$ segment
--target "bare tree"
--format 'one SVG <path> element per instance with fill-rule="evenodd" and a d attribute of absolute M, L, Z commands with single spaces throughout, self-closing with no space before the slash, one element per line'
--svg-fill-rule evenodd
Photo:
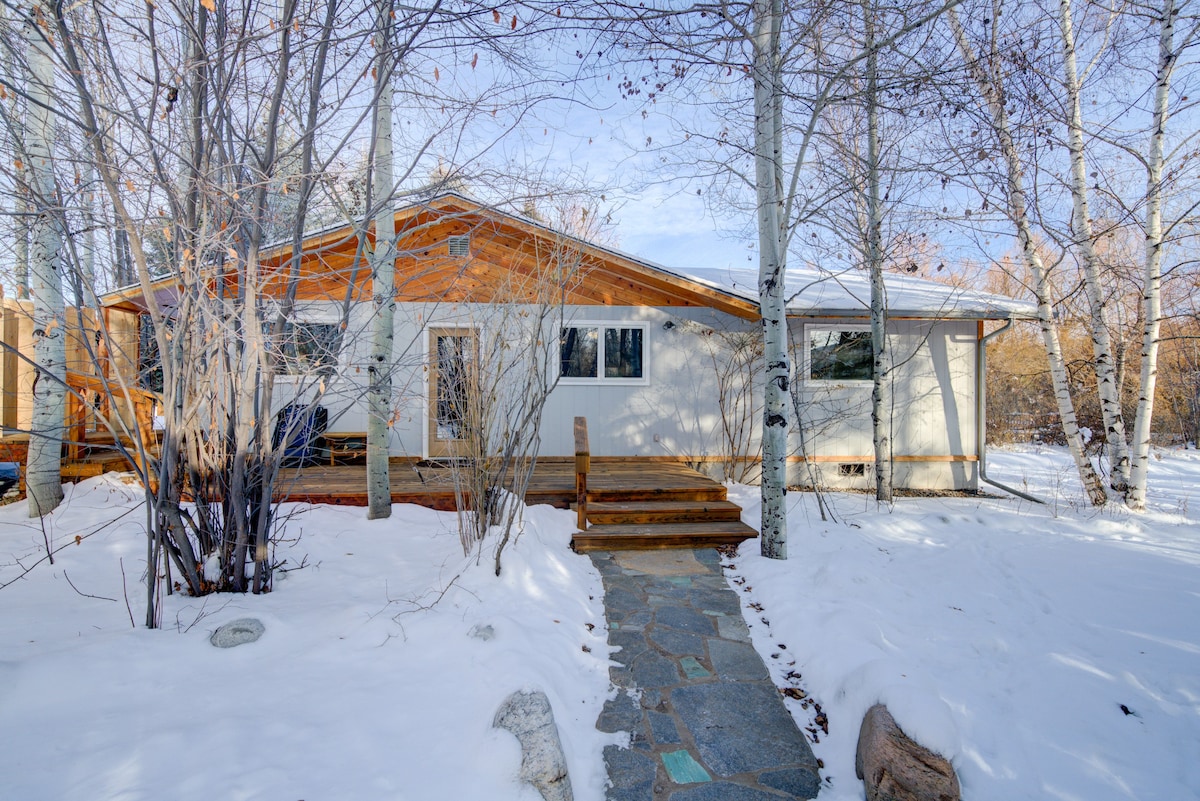
<path fill-rule="evenodd" d="M 1145 206 L 1142 228 L 1145 237 L 1143 299 L 1144 329 L 1141 354 L 1140 393 L 1133 434 L 1130 485 L 1127 501 L 1131 509 L 1145 509 L 1149 466 L 1151 426 L 1153 420 L 1162 317 L 1161 284 L 1167 231 L 1163 220 L 1164 204 L 1167 193 L 1165 169 L 1169 159 L 1166 149 L 1168 123 L 1171 111 L 1171 86 L 1176 68 L 1184 51 L 1193 45 L 1200 30 L 1200 23 L 1195 16 L 1182 16 L 1174 0 L 1162 0 L 1161 4 L 1150 8 L 1150 19 L 1158 28 L 1158 50 L 1154 71 L 1154 87 L 1149 142 L 1145 156 L 1141 160 L 1146 179 Z"/>
<path fill-rule="evenodd" d="M 377 52 L 374 116 L 372 203 L 375 213 L 375 242 L 370 256 L 372 297 L 374 307 L 371 362 L 369 366 L 367 459 L 368 519 L 387 518 L 391 513 L 391 494 L 389 478 L 389 446 L 394 328 L 396 247 L 393 204 L 392 87 L 393 73 L 392 4 L 386 0 L 378 0 L 378 16 L 375 47 Z"/>
<path fill-rule="evenodd" d="M 900 38 L 924 26 L 957 1 L 913 6 L 894 29 L 865 49 L 859 39 L 838 36 L 846 24 L 843 7 L 785 3 L 781 0 L 748 0 L 742 3 L 680 8 L 664 5 L 601 2 L 579 15 L 601 21 L 622 39 L 619 53 L 634 52 L 637 59 L 650 64 L 656 95 L 675 87 L 684 96 L 696 80 L 719 86 L 730 100 L 715 115 L 705 101 L 703 124 L 682 131 L 688 146 L 709 146 L 736 154 L 734 158 L 709 157 L 713 177 L 729 183 L 736 207 L 746 210 L 758 237 L 758 287 L 762 325 L 764 374 L 761 548 L 765 557 L 786 558 L 786 493 L 791 373 L 785 299 L 788 254 L 798 227 L 821 207 L 826 186 L 816 190 L 805 182 L 817 147 L 815 140 L 823 115 L 870 53 L 889 48 Z M 640 84 L 627 78 L 628 94 L 641 93 Z M 629 37 L 644 49 L 628 48 Z"/>
<path fill-rule="evenodd" d="M 25 122 L 23 97 L 13 95 L 8 106 L 0 106 L 0 112 L 11 153 L 17 156 L 14 165 L 11 218 L 12 222 L 13 257 L 12 288 L 17 299 L 29 299 L 29 285 L 28 240 L 29 233 L 28 214 L 28 177 L 25 171 L 28 154 L 23 154 Z M 3 62 L 5 74 L 14 82 L 20 82 L 19 71 L 25 68 L 15 48 L 5 48 Z M 7 7 L 0 6 L 0 25 L 7 27 L 12 24 L 9 19 L 10 13 Z"/>
<path fill-rule="evenodd" d="M 1134 509 L 1144 506 L 1147 474 L 1137 469 L 1139 453 L 1148 457 L 1155 396 L 1157 348 L 1164 316 L 1161 281 L 1174 270 L 1168 256 L 1174 243 L 1189 235 L 1188 221 L 1195 211 L 1195 182 L 1170 166 L 1185 159 L 1195 135 L 1192 129 L 1172 130 L 1171 115 L 1194 105 L 1186 100 L 1190 88 L 1174 89 L 1172 82 L 1196 42 L 1196 16 L 1176 6 L 1112 6 L 1063 0 L 1046 16 L 1041 6 L 991 3 L 953 29 L 987 120 L 980 126 L 992 133 L 1008 173 L 994 178 L 1032 272 L 1035 296 L 1043 306 L 1043 328 L 1059 330 L 1070 315 L 1077 282 L 1085 307 L 1091 355 L 1082 371 L 1092 377 L 1090 388 L 1073 381 L 1061 342 L 1046 342 L 1065 435 L 1093 499 L 1101 501 L 1090 462 L 1085 466 L 1077 415 L 1080 409 L 1096 409 L 1111 470 L 1110 485 Z M 1112 243 L 1133 235 L 1140 241 L 1140 276 L 1132 279 L 1112 257 Z M 1121 404 L 1133 355 L 1141 367 L 1137 413 Z M 1136 354 L 1117 334 L 1128 317 L 1140 319 L 1141 347 Z M 1010 47 L 1013 41 L 1054 41 L 1056 48 Z M 1143 92 L 1112 91 L 1144 80 L 1141 75 L 1153 76 Z M 1141 184 L 1123 174 L 1126 163 L 1136 164 L 1144 175 Z M 963 165 L 989 163 L 974 157 L 980 148 L 971 145 Z M 1126 295 L 1133 286 L 1142 299 L 1135 313 Z M 1067 273 L 1055 298 L 1051 272 Z M 1124 421 L 1134 416 L 1131 441 Z M 1084 93 L 1094 98 L 1084 111 Z M 989 171 L 974 169 L 977 178 Z"/>
<path fill-rule="evenodd" d="M 587 268 L 577 237 L 558 233 L 550 240 L 532 239 L 530 253 L 515 258 L 503 281 L 493 278 L 491 285 L 464 310 L 458 330 L 438 339 L 438 346 L 430 357 L 436 360 L 436 402 L 439 406 L 439 424 L 451 427 L 451 473 L 457 500 L 460 536 L 465 553 L 482 548 L 491 530 L 496 530 L 492 559 L 496 575 L 501 573 L 503 552 L 515 535 L 528 486 L 538 460 L 542 411 L 559 378 L 560 338 L 566 322 L 566 303 Z M 580 233 L 594 228 L 594 209 L 570 205 L 571 218 L 562 221 Z"/>
<path fill-rule="evenodd" d="M 1070 186 L 1073 205 L 1071 224 L 1074 246 L 1078 248 L 1083 269 L 1083 281 L 1091 315 L 1091 330 L 1097 390 L 1099 398 L 1111 471 L 1110 486 L 1122 494 L 1128 486 L 1130 466 L 1123 411 L 1120 403 L 1118 378 L 1109 329 L 1107 304 L 1103 289 L 1099 257 L 1096 251 L 1096 236 L 1090 209 L 1086 156 L 1084 146 L 1084 124 L 1081 99 L 1082 77 L 1079 71 L 1071 0 L 1059 0 L 1058 20 L 1061 38 L 1062 60 L 1062 84 L 1066 97 L 1067 148 L 1070 160 Z"/>
<path fill-rule="evenodd" d="M 27 95 L 28 113 L 23 147 L 28 161 L 29 195 L 32 202 L 29 294 L 33 300 L 36 374 L 33 393 L 33 419 L 28 451 L 26 476 L 30 517 L 48 514 L 62 502 L 61 471 L 61 446 L 64 439 L 65 394 L 65 349 L 66 327 L 62 279 L 62 228 L 54 174 L 54 67 L 51 54 L 55 23 L 50 8 L 38 3 L 24 21 L 26 41 Z"/>
<path fill-rule="evenodd" d="M 81 181 L 94 167 L 112 229 L 106 248 L 71 248 L 68 278 L 79 303 L 97 304 L 101 289 L 132 274 L 137 285 L 108 300 L 141 313 L 142 348 L 135 354 L 93 306 L 102 339 L 90 356 L 142 363 L 155 391 L 139 390 L 133 369 L 93 379 L 112 410 L 158 397 L 162 432 L 150 431 L 149 415 L 113 411 L 102 415 L 147 488 L 147 625 L 157 625 L 162 591 L 271 590 L 279 476 L 296 444 L 309 440 L 337 365 L 336 350 L 376 323 L 353 314 L 367 289 L 366 253 L 375 255 L 373 290 L 390 307 L 396 293 L 386 285 L 395 271 L 393 200 L 423 192 L 413 184 L 435 149 L 453 153 L 461 164 L 482 158 L 491 143 L 510 133 L 532 103 L 550 94 L 534 81 L 529 45 L 548 25 L 519 26 L 479 3 L 415 7 L 316 0 L 235 6 L 216 0 L 146 5 L 119 15 L 102 6 L 53 4 L 43 12 L 41 41 L 60 70 L 29 88 L 7 75 L 0 87 L 25 99 L 54 96 L 38 105 L 75 141 Z M 324 246 L 308 249 L 310 226 L 340 221 L 357 249 L 350 263 L 329 264 Z M 394 112 L 416 122 L 391 144 L 404 166 L 388 171 L 387 142 L 361 172 L 355 165 L 374 148 L 371 128 L 384 129 Z M 383 404 L 391 408 L 394 390 L 388 383 L 413 342 L 379 358 Z M 482 53 L 495 61 L 474 80 L 438 82 L 454 63 L 473 71 Z M 294 314 L 318 303 L 337 320 L 306 329 Z M 88 261 L 98 254 L 110 269 L 92 271 Z M 57 186 L 71 185 L 71 172 L 63 168 Z M 382 319 L 377 327 L 392 337 L 392 323 Z M 90 213 L 83 204 L 73 214 L 86 221 Z M 488 121 L 469 137 L 464 129 Z M 396 88 L 392 113 L 386 94 Z M 380 235 L 370 247 L 371 224 Z"/>
<path fill-rule="evenodd" d="M 1007 106 L 1003 66 L 1000 60 L 999 41 L 994 35 L 989 39 L 987 51 L 978 54 L 970 41 L 956 11 L 951 8 L 947 17 L 956 42 L 987 115 L 988 125 L 1005 165 L 1004 193 L 1009 218 L 1016 231 L 1022 255 L 1033 277 L 1041 331 L 1048 356 L 1058 409 L 1067 443 L 1088 496 L 1093 504 L 1102 505 L 1107 498 L 1103 485 L 1084 450 L 1084 443 L 1077 423 L 1048 286 L 1048 273 L 1033 233 L 1025 187 L 1025 170 L 1019 149 L 1014 139 Z M 993 6 L 992 13 L 997 15 L 1000 9 Z"/>

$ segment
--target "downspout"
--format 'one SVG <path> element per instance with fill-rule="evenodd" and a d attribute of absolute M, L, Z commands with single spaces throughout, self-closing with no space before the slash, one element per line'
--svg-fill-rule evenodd
<path fill-rule="evenodd" d="M 980 338 L 977 354 L 976 395 L 977 402 L 976 417 L 976 433 L 979 480 L 1031 502 L 1045 504 L 1043 500 L 988 478 L 986 472 L 986 351 L 989 341 L 1010 329 L 1014 321 L 1010 317 L 1000 328 Z"/>

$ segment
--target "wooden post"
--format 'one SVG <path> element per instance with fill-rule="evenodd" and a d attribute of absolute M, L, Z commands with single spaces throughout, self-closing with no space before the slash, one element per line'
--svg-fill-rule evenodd
<path fill-rule="evenodd" d="M 71 381 L 66 396 L 66 406 L 65 427 L 68 440 L 67 447 L 67 459 L 73 462 L 81 460 L 85 452 L 88 409 L 86 401 L 86 390 L 76 386 Z"/>
<path fill-rule="evenodd" d="M 587 474 L 590 468 L 590 451 L 588 441 L 586 417 L 575 417 L 574 422 L 575 456 L 577 511 L 577 526 L 582 531 L 587 530 Z"/>

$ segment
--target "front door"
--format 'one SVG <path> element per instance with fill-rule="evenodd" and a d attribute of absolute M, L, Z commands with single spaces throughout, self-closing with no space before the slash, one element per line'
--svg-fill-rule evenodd
<path fill-rule="evenodd" d="M 429 457 L 469 456 L 468 437 L 471 416 L 468 398 L 477 346 L 475 331 L 464 328 L 430 330 L 428 415 L 429 421 Z"/>

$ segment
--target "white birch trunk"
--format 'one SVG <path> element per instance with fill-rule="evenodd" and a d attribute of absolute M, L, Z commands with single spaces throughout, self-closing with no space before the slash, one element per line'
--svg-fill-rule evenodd
<path fill-rule="evenodd" d="M 373 307 L 372 346 L 369 368 L 367 443 L 367 463 L 368 519 L 387 518 L 392 513 L 389 477 L 389 427 L 391 408 L 395 294 L 395 232 L 391 198 L 393 190 L 392 139 L 392 66 L 390 46 L 391 4 L 385 0 L 380 0 L 378 18 L 376 91 L 374 145 L 374 168 L 372 205 L 375 209 L 375 242 L 371 257 Z"/>
<path fill-rule="evenodd" d="M 16 192 L 14 226 L 16 240 L 14 244 L 14 276 L 16 284 L 15 294 L 18 299 L 28 299 L 30 295 L 29 290 L 29 236 L 30 232 L 29 215 L 31 210 L 27 195 L 23 189 L 18 188 Z"/>
<path fill-rule="evenodd" d="M 13 260 L 14 294 L 17 299 L 29 299 L 29 273 L 28 248 L 29 224 L 28 220 L 29 208 L 26 186 L 29 180 L 28 167 L 22 153 L 24 145 L 22 133 L 24 120 L 24 100 L 18 95 L 11 100 L 9 112 L 12 123 L 7 133 L 12 155 L 23 163 L 19 169 L 14 163 L 13 208 Z M 18 72 L 15 49 L 7 48 L 4 59 L 5 74 L 15 85 L 20 85 L 24 79 Z M 8 8 L 0 7 L 0 21 L 9 25 Z"/>
<path fill-rule="evenodd" d="M 54 135 L 52 111 L 54 71 L 45 39 L 53 29 L 41 6 L 35 6 L 26 26 L 27 61 L 30 72 L 28 86 L 29 97 L 26 138 L 33 211 L 30 254 L 30 293 L 33 299 L 36 375 L 33 390 L 33 410 L 26 473 L 30 517 L 45 515 L 58 506 L 63 497 L 61 482 L 61 450 L 65 432 L 65 328 L 63 292 L 61 281 L 61 233 L 55 209 L 52 143 Z"/>
<path fill-rule="evenodd" d="M 889 354 L 887 350 L 886 296 L 883 271 L 882 234 L 882 207 L 880 195 L 880 149 L 878 107 L 878 82 L 874 11 L 871 0 L 863 1 L 867 56 L 866 60 L 867 80 L 866 98 L 867 108 L 867 257 L 871 286 L 871 325 L 873 360 L 872 383 L 872 419 L 876 501 L 891 503 L 893 499 L 893 481 L 891 435 Z"/>
<path fill-rule="evenodd" d="M 783 246 L 781 147 L 781 106 L 779 76 L 781 10 L 777 0 L 755 0 L 753 7 L 754 41 L 754 59 L 753 68 L 755 123 L 754 136 L 759 244 L 759 291 L 763 331 L 765 380 L 762 443 L 763 453 L 761 487 L 761 552 L 766 558 L 787 559 L 786 470 L 790 365 L 787 348 L 788 334 L 784 303 L 785 256 Z"/>
<path fill-rule="evenodd" d="M 1140 393 L 1133 435 L 1133 459 L 1127 503 L 1131 509 L 1144 510 L 1147 496 L 1151 430 L 1154 409 L 1161 316 L 1161 273 L 1162 251 L 1164 245 L 1162 216 L 1165 133 L 1169 114 L 1169 89 L 1177 57 L 1174 47 L 1174 27 L 1176 15 L 1174 0 L 1164 0 L 1160 25 L 1159 50 L 1150 145 L 1145 164 L 1147 174 L 1146 207 L 1144 226 L 1145 241 L 1143 307 L 1143 333 Z"/>
<path fill-rule="evenodd" d="M 1111 467 L 1110 486 L 1118 492 L 1125 492 L 1128 485 L 1130 468 L 1128 447 L 1113 350 L 1107 320 L 1107 311 L 1101 279 L 1099 260 L 1095 251 L 1095 237 L 1090 216 L 1080 92 L 1071 6 L 1071 0 L 1059 0 L 1059 22 L 1062 41 L 1064 80 L 1068 103 L 1067 112 L 1068 149 L 1071 167 L 1070 185 L 1073 202 L 1072 233 L 1083 267 L 1083 281 L 1090 312 L 1090 325 L 1097 389 L 1105 432 L 1106 447 Z"/>
<path fill-rule="evenodd" d="M 1070 392 L 1067 373 L 1052 308 L 1047 271 L 1035 245 L 1025 197 L 1023 164 L 1013 138 L 1002 92 L 1002 78 L 999 68 L 993 68 L 990 75 L 972 51 L 955 9 L 947 10 L 947 17 L 959 48 L 990 114 L 993 128 L 1006 166 L 1005 190 L 1009 216 L 1015 227 L 1023 257 L 1032 274 L 1038 309 L 1038 318 L 1048 358 L 1054 394 L 1065 438 L 1086 493 L 1093 504 L 1102 505 L 1107 498 L 1102 482 L 1085 453 Z"/>

